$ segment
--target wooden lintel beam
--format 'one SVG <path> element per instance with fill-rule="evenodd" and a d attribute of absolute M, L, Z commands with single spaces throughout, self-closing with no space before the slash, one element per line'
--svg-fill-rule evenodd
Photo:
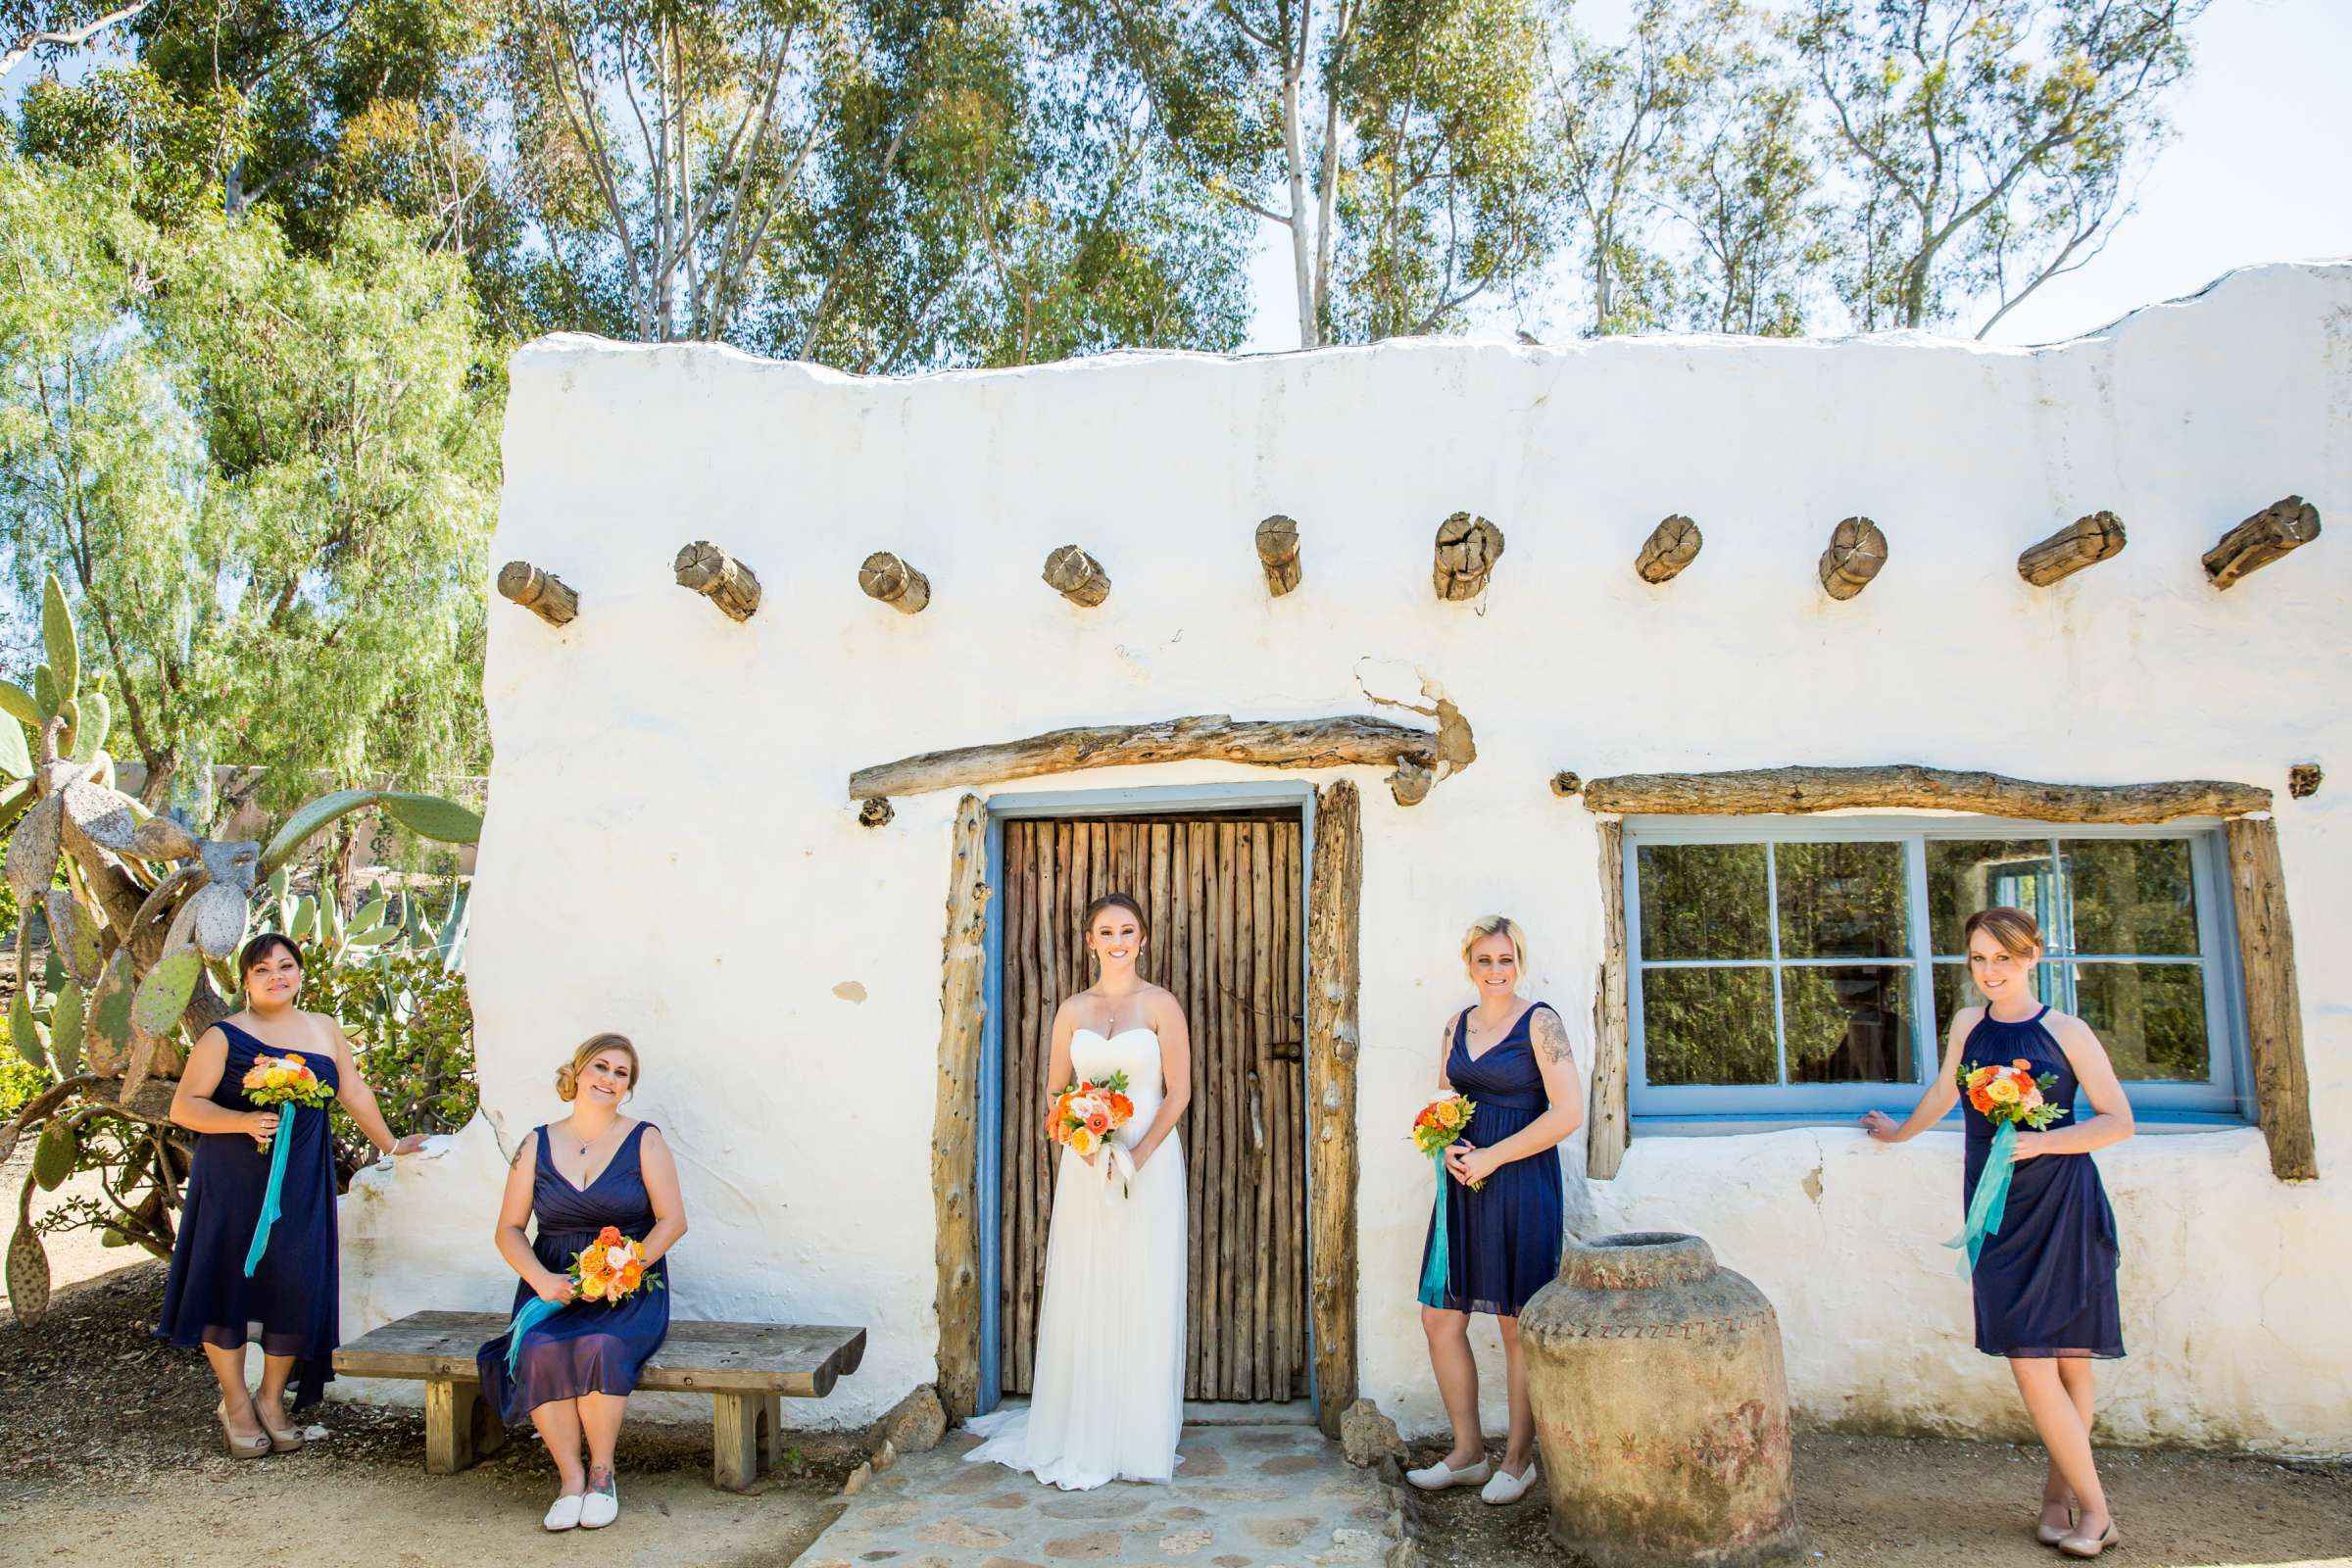
<path fill-rule="evenodd" d="M 1854 808 L 1942 809 L 2034 820 L 2098 823 L 2154 823 L 2191 816 L 2234 817 L 2272 809 L 2272 792 L 2259 786 L 2225 781 L 2193 780 L 2121 785 L 2061 784 L 2023 780 L 1987 772 L 1898 764 L 1872 766 L 1801 766 L 1704 773 L 1631 774 L 1589 780 L 1582 789 L 1588 809 L 1607 813 L 1724 814 L 1796 813 Z"/>
<path fill-rule="evenodd" d="M 2224 591 L 2248 575 L 2317 538 L 2322 530 L 2318 510 L 2298 495 L 2289 495 L 2230 529 L 2202 559 L 2205 571 L 2215 589 Z"/>
<path fill-rule="evenodd" d="M 577 617 L 579 601 L 576 592 L 555 575 L 520 559 L 504 564 L 495 582 L 501 596 L 535 613 L 549 624 L 560 627 Z"/>
<path fill-rule="evenodd" d="M 1394 766 L 1409 759 L 1429 767 L 1436 755 L 1438 734 L 1369 715 L 1272 720 L 1237 720 L 1223 713 L 1138 724 L 1069 728 L 999 743 L 922 754 L 857 770 L 848 781 L 848 796 L 855 801 L 906 796 L 1056 772 L 1191 760 L 1225 760 L 1278 768 L 1311 768 L 1347 765 Z"/>

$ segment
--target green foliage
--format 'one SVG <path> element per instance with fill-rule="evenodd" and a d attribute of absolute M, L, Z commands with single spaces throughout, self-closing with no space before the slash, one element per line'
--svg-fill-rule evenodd
<path fill-rule="evenodd" d="M 14 1118 L 23 1107 L 56 1081 L 45 1068 L 33 1065 L 12 1055 L 0 1055 L 0 1124 Z"/>
<path fill-rule="evenodd" d="M 429 952 L 398 954 L 379 965 L 333 964 L 307 975 L 301 1005 L 336 1017 L 353 1043 L 357 1065 L 374 1092 L 389 1125 L 402 1134 L 455 1132 L 473 1116 L 477 1106 L 471 1016 L 464 973 L 446 968 L 437 955 Z M 333 1115 L 338 1158 L 345 1172 L 356 1169 L 371 1156 L 368 1144 L 339 1110 Z"/>

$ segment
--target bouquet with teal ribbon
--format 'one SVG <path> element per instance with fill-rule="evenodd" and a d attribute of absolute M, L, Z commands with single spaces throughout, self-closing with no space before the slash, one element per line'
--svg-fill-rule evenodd
<path fill-rule="evenodd" d="M 508 1331 L 510 1344 L 505 1358 L 510 1378 L 514 1374 L 524 1335 L 531 1327 L 562 1310 L 562 1305 L 534 1296 L 514 1312 Z"/>
<path fill-rule="evenodd" d="M 1957 1070 L 1958 1085 L 1973 1106 L 1996 1127 L 1987 1158 L 1971 1199 L 1962 1231 L 1942 1245 L 1965 1252 L 1957 1270 L 1963 1279 L 1969 1278 L 1987 1239 L 1999 1232 L 2015 1168 L 2015 1149 L 2020 1125 L 2039 1132 L 2068 1113 L 2045 1099 L 2056 1083 L 2055 1073 L 2034 1074 L 2027 1058 L 2016 1058 L 2011 1066 L 1966 1064 Z"/>
<path fill-rule="evenodd" d="M 1432 1159 L 1437 1181 L 1432 1240 L 1418 1296 L 1421 1304 L 1444 1308 L 1450 1269 L 1445 1152 L 1464 1135 L 1477 1108 L 1476 1103 L 1449 1090 L 1430 1102 L 1415 1118 L 1410 1137 L 1419 1151 Z M 1473 1189 L 1483 1188 L 1483 1181 L 1470 1183 Z"/>
<path fill-rule="evenodd" d="M 301 1055 L 290 1053 L 282 1056 L 259 1055 L 240 1084 L 246 1099 L 255 1105 L 279 1107 L 278 1121 L 270 1143 L 270 1168 L 258 1220 L 243 1266 L 244 1275 L 251 1278 L 265 1254 L 271 1228 L 281 1212 L 282 1188 L 298 1112 L 304 1108 L 322 1109 L 336 1099 L 334 1090 L 318 1077 Z"/>

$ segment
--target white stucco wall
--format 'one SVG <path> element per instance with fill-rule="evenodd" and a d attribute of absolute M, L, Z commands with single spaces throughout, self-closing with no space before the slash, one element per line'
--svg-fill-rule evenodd
<path fill-rule="evenodd" d="M 2256 1131 L 2143 1138 L 2099 1156 L 2122 1224 L 2128 1359 L 2104 1372 L 2112 1435 L 2297 1451 L 2352 1450 L 2352 1356 L 2336 1319 L 2352 1289 L 2352 755 L 2344 702 L 2351 554 L 2328 539 L 2219 595 L 2197 561 L 2227 525 L 2292 490 L 2332 515 L 2352 495 L 2352 265 L 2261 268 L 2066 346 L 2020 351 L 1903 336 L 1836 343 L 1657 338 L 1541 350 L 1424 342 L 1254 359 L 1118 357 L 1013 371 L 869 381 L 722 351 L 549 339 L 514 360 L 497 560 L 528 558 L 578 589 L 582 614 L 564 630 L 494 604 L 486 684 L 497 752 L 469 950 L 486 1122 L 437 1157 L 360 1184 L 346 1209 L 346 1335 L 421 1304 L 502 1306 L 509 1287 L 487 1242 L 504 1144 L 558 1111 L 550 1076 L 577 1039 L 618 1027 L 648 1050 L 640 1105 L 677 1148 L 694 1230 L 676 1258 L 678 1312 L 868 1324 L 865 1367 L 805 1420 L 864 1421 L 934 1373 L 931 1124 L 952 794 L 902 800 L 889 826 L 860 828 L 844 783 L 853 766 L 1081 722 L 1362 711 L 1361 661 L 1404 661 L 1446 686 L 1475 726 L 1478 762 L 1406 810 L 1364 769 L 1361 1385 L 1412 1432 L 1440 1424 L 1412 1298 L 1430 1174 L 1396 1133 L 1429 1085 L 1439 1023 L 1464 997 L 1453 948 L 1468 917 L 1504 908 L 1532 931 L 1537 989 L 1584 1034 L 1601 940 L 1593 818 L 1546 790 L 1550 774 L 1906 760 L 2084 782 L 2221 776 L 2274 787 L 2296 930 L 2322 1182 L 2276 1183 Z M 1638 1137 L 1617 1180 L 1593 1188 L 1599 1224 L 1695 1230 L 1780 1306 L 1795 1401 L 1808 1419 L 2001 1435 L 2024 1430 L 2006 1371 L 1970 1348 L 1968 1297 L 1946 1250 L 1961 1176 L 1954 1135 L 1888 1151 L 1830 1127 L 1720 1140 Z M 1428 586 L 1433 528 L 1459 508 L 1494 518 L 1508 547 L 1486 602 L 1440 605 Z M 2019 549 L 2099 507 L 2127 520 L 2129 550 L 2049 591 L 2018 580 Z M 670 581 L 672 552 L 707 536 L 757 567 L 765 603 L 741 626 Z M 1891 562 L 1858 600 L 1828 602 L 1814 564 L 1835 520 L 1861 512 L 1886 527 Z M 930 574 L 934 604 L 910 618 L 862 598 L 853 574 L 871 549 L 895 549 Z M 1679 510 L 1705 528 L 1705 552 L 1680 580 L 1653 589 L 1629 564 L 1649 527 Z M 1279 510 L 1304 526 L 1304 586 L 1270 600 L 1249 543 L 1257 519 Z M 1088 547 L 1115 579 L 1105 607 L 1079 611 L 1038 581 L 1049 549 Z M 1236 779 L 1249 769 L 1191 763 L 1030 780 L 1002 792 Z M 2309 801 L 2284 797 L 2285 765 L 2318 757 L 2344 774 Z M 1979 706 L 1987 678 L 2037 683 L 2034 702 Z"/>

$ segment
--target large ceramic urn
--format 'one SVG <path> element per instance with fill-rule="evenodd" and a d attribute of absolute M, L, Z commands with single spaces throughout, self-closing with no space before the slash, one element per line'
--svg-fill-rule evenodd
<path fill-rule="evenodd" d="M 1785 1366 L 1776 1313 L 1767 1298 L 1743 1276 L 1721 1267 L 1702 1239 L 1672 1233 L 1628 1233 L 1569 1245 L 1557 1278 L 1529 1300 L 1519 1319 L 1555 1541 L 1602 1568 L 1664 1568 L 1668 1565 L 1742 1565 L 1777 1561 L 1795 1552 L 1799 1540 L 1791 1503 L 1790 1442 Z"/>

